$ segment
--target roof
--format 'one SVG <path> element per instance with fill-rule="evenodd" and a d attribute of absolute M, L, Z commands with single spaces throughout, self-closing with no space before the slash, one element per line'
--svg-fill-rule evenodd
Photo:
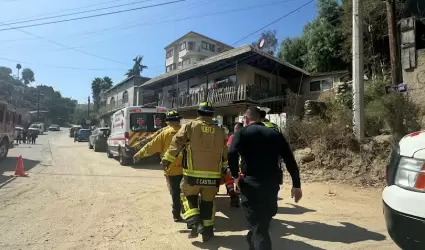
<path fill-rule="evenodd" d="M 146 87 L 154 83 L 160 82 L 166 80 L 175 76 L 183 74 L 190 73 L 190 71 L 194 71 L 220 62 L 224 62 L 228 60 L 234 59 L 241 56 L 246 55 L 252 59 L 252 56 L 247 54 L 254 54 L 258 55 L 263 58 L 266 58 L 291 70 L 299 72 L 300 74 L 311 75 L 310 73 L 299 68 L 295 66 L 281 60 L 267 53 L 261 51 L 249 45 L 244 45 L 244 46 L 223 52 L 219 54 L 209 57 L 201 61 L 199 61 L 194 64 L 184 68 L 175 70 L 161 75 L 153 78 L 141 85 L 141 87 Z"/>
<path fill-rule="evenodd" d="M 107 93 L 112 90 L 126 83 L 135 78 L 148 79 L 148 80 L 152 78 L 140 76 L 136 76 L 132 75 L 134 76 L 129 77 L 114 85 L 110 88 L 108 90 L 104 91 L 104 94 Z"/>
<path fill-rule="evenodd" d="M 217 43 L 218 43 L 222 44 L 231 48 L 233 48 L 233 46 L 231 46 L 219 41 L 206 36 L 196 32 L 192 31 L 191 31 L 187 33 L 171 43 L 164 48 L 165 49 L 166 49 L 175 43 L 179 42 L 181 40 L 186 37 L 190 35 L 194 35 L 199 36 L 203 38 L 211 40 Z"/>
<path fill-rule="evenodd" d="M 311 75 L 312 77 L 317 76 L 322 76 L 339 75 L 344 75 L 349 74 L 349 71 L 347 70 L 342 70 L 340 71 L 323 72 L 319 72 L 313 73 Z"/>

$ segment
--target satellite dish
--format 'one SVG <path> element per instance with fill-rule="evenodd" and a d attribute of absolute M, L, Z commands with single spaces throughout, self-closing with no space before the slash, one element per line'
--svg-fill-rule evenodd
<path fill-rule="evenodd" d="M 258 44 L 258 48 L 261 49 L 265 44 L 265 39 L 261 39 Z"/>

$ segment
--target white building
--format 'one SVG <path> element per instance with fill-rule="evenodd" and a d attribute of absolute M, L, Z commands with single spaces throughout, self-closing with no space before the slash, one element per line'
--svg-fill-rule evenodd
<path fill-rule="evenodd" d="M 165 46 L 166 56 L 165 64 L 166 66 L 166 73 L 177 69 L 184 68 L 208 57 L 233 49 L 234 48 L 221 42 L 192 31 L 176 40 L 166 47 Z"/>

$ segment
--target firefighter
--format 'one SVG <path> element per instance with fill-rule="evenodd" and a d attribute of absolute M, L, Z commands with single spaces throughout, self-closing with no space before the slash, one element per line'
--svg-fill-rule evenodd
<path fill-rule="evenodd" d="M 269 121 L 266 117 L 266 111 L 262 110 L 260 110 L 260 114 L 261 120 L 264 124 L 267 127 L 272 128 L 279 132 L 280 133 L 282 133 L 281 128 L 276 124 Z"/>
<path fill-rule="evenodd" d="M 162 157 L 169 147 L 173 137 L 181 127 L 180 122 L 181 118 L 177 111 L 171 111 L 167 113 L 166 119 L 168 126 L 164 129 L 141 149 L 134 155 L 133 160 L 137 161 L 142 158 L 150 156 L 157 153 L 160 153 Z M 183 177 L 182 160 L 182 155 L 180 154 L 169 166 L 164 172 L 169 190 L 172 198 L 172 212 L 173 218 L 175 222 L 182 222 L 183 220 L 181 216 L 181 203 L 180 196 L 181 192 L 180 187 L 180 183 Z"/>
<path fill-rule="evenodd" d="M 201 234 L 204 242 L 210 240 L 214 235 L 213 231 L 215 210 L 215 197 L 217 193 L 220 182 L 223 166 L 227 166 L 227 155 L 226 136 L 223 129 L 213 125 L 212 118 L 214 110 L 210 102 L 204 102 L 199 105 L 198 112 L 198 118 L 188 123 L 184 124 L 174 137 L 169 148 L 162 159 L 162 163 L 165 169 L 169 168 L 169 165 L 176 160 L 179 152 L 183 151 L 183 179 L 181 185 L 184 212 L 183 216 L 186 221 L 187 225 L 191 230 L 188 238 L 194 238 Z M 200 196 L 200 201 L 198 204 L 199 194 Z"/>

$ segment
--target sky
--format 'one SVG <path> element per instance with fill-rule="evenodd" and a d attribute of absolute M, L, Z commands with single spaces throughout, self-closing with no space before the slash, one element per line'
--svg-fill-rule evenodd
<path fill-rule="evenodd" d="M 141 75 L 148 77 L 154 77 L 165 73 L 165 52 L 164 47 L 190 31 L 195 31 L 211 38 L 236 47 L 258 41 L 261 31 L 237 43 L 242 38 L 248 35 L 310 1 L 308 0 L 186 0 L 170 4 L 110 15 L 33 27 L 28 27 L 9 30 L 1 30 L 8 28 L 73 18 L 171 2 L 179 0 L 130 0 L 75 0 L 71 1 L 37 0 L 0 0 L 0 65 L 13 69 L 13 74 L 17 73 L 16 64 L 20 63 L 23 68 L 30 68 L 34 71 L 36 81 L 31 85 L 36 86 L 41 84 L 52 86 L 64 96 L 73 98 L 82 103 L 87 102 L 87 98 L 91 93 L 91 83 L 94 78 L 108 76 L 116 83 L 126 79 L 124 75 L 133 64 L 132 59 L 139 55 L 144 56 L 143 64 L 148 66 Z M 286 37 L 292 37 L 300 35 L 305 24 L 316 17 L 315 1 L 266 28 L 276 30 L 279 43 Z M 25 23 L 16 23 L 22 21 L 109 7 L 124 4 L 132 4 L 116 8 Z"/>

